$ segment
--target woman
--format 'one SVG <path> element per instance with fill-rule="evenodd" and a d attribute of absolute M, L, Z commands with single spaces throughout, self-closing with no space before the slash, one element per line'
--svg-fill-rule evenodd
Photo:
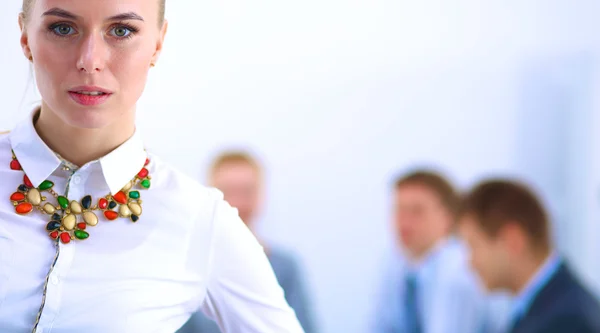
<path fill-rule="evenodd" d="M 149 68 L 158 60 L 167 28 L 164 18 L 164 0 L 24 0 L 20 20 L 22 50 L 33 66 L 42 100 L 41 106 L 9 133 L 0 136 L 0 177 L 5 200 L 0 200 L 0 331 L 4 333 L 37 332 L 68 333 L 75 332 L 100 333 L 175 332 L 198 307 L 216 321 L 224 332 L 302 332 L 293 311 L 289 308 L 261 247 L 218 191 L 203 187 L 145 151 L 140 135 L 135 129 L 135 105 L 143 90 Z"/>

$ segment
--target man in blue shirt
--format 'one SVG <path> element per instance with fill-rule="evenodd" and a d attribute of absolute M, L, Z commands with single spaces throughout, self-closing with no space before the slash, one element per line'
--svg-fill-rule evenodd
<path fill-rule="evenodd" d="M 237 209 L 242 220 L 248 225 L 249 229 L 254 230 L 254 223 L 262 202 L 263 184 L 262 168 L 256 158 L 244 151 L 226 151 L 216 158 L 212 165 L 209 175 L 210 183 L 224 193 L 224 197 L 231 205 Z M 263 244 L 264 248 L 279 283 L 284 291 L 286 300 L 294 310 L 303 328 L 306 333 L 314 333 L 316 330 L 308 293 L 305 286 L 303 273 L 297 260 L 291 253 L 278 247 Z M 217 325 L 198 311 L 177 333 L 219 333 L 220 331 Z"/>
<path fill-rule="evenodd" d="M 374 317 L 371 332 L 382 333 L 477 333 L 488 332 L 487 314 L 488 300 L 475 275 L 468 266 L 468 255 L 464 246 L 453 234 L 455 225 L 458 197 L 452 185 L 442 176 L 434 172 L 426 170 L 419 170 L 400 177 L 394 183 L 394 227 L 398 248 L 393 254 L 384 281 Z"/>
<path fill-rule="evenodd" d="M 597 300 L 578 280 L 565 261 L 553 249 L 550 239 L 550 225 L 544 208 L 533 192 L 523 185 L 509 180 L 490 180 L 477 185 L 464 199 L 461 215 L 460 229 L 472 250 L 471 262 L 489 290 L 506 289 L 515 296 L 509 333 L 600 333 L 600 306 Z"/>

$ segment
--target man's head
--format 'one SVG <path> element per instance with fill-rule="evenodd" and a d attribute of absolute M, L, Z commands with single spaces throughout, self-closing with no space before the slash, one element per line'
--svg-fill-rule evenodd
<path fill-rule="evenodd" d="M 481 183 L 468 193 L 463 200 L 460 215 L 460 232 L 471 249 L 471 264 L 480 276 L 486 286 L 490 290 L 500 290 L 507 289 L 514 292 L 520 289 L 519 283 L 515 280 L 524 265 L 546 258 L 551 249 L 550 230 L 547 215 L 542 205 L 533 192 L 523 185 L 509 180 L 489 180 Z"/>
<path fill-rule="evenodd" d="M 437 173 L 425 170 L 419 170 L 399 177 L 395 182 L 395 188 L 394 203 L 395 207 L 394 216 L 394 226 L 401 245 L 408 255 L 414 258 L 418 258 L 424 255 L 441 240 L 449 234 L 455 221 L 455 215 L 458 199 L 455 190 L 448 180 Z"/>
<path fill-rule="evenodd" d="M 256 159 L 248 153 L 243 151 L 228 151 L 220 154 L 213 162 L 209 173 L 209 183 L 223 192 L 225 200 L 234 207 L 238 209 L 240 216 L 245 223 L 251 227 L 254 217 L 258 214 L 262 201 L 263 183 L 262 168 Z"/>

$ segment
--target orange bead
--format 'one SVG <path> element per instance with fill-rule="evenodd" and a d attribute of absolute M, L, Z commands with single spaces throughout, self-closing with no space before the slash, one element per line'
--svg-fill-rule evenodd
<path fill-rule="evenodd" d="M 115 201 L 121 204 L 126 204 L 127 202 L 127 197 L 124 192 L 120 191 L 119 190 L 113 197 Z"/>
<path fill-rule="evenodd" d="M 25 194 L 24 194 L 20 192 L 16 192 L 12 194 L 10 198 L 11 201 L 21 201 L 25 199 Z"/>
<path fill-rule="evenodd" d="M 16 206 L 16 212 L 19 214 L 25 214 L 30 213 L 33 209 L 33 205 L 29 203 L 22 203 Z"/>
<path fill-rule="evenodd" d="M 50 233 L 49 236 L 53 239 L 57 239 L 59 235 L 58 232 L 59 231 L 54 231 Z"/>
<path fill-rule="evenodd" d="M 106 218 L 110 220 L 114 220 L 118 218 L 118 216 L 119 216 L 117 212 L 109 210 L 105 211 L 104 210 L 104 214 Z"/>

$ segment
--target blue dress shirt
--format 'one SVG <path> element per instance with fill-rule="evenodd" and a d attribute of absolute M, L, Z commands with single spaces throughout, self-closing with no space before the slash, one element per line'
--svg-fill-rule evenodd
<path fill-rule="evenodd" d="M 378 333 L 404 333 L 409 320 L 405 315 L 405 309 L 402 303 L 406 293 L 404 280 L 409 272 L 416 274 L 418 288 L 417 303 L 418 312 L 420 316 L 420 331 L 424 333 L 482 333 L 487 324 L 487 318 L 488 298 L 475 275 L 468 265 L 468 253 L 464 245 L 457 238 L 450 238 L 441 242 L 418 264 L 410 263 L 401 255 L 394 255 L 379 296 L 371 332 Z"/>

